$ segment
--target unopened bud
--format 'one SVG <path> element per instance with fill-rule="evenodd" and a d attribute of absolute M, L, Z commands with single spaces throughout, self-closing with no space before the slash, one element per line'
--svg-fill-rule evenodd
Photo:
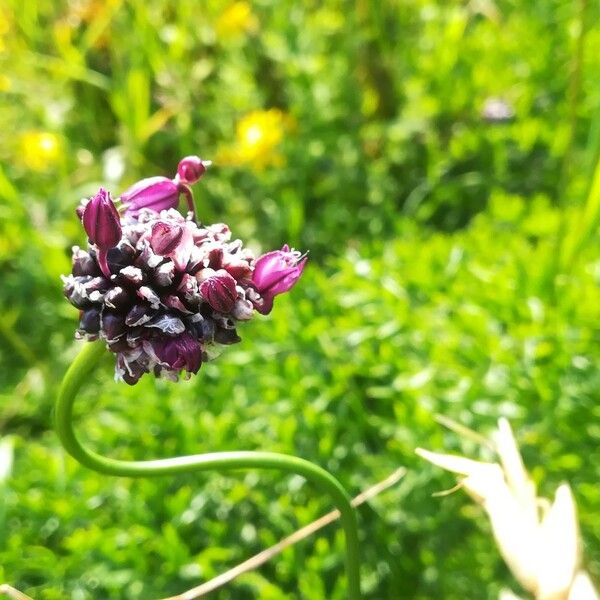
<path fill-rule="evenodd" d="M 149 241 L 152 250 L 157 255 L 171 258 L 179 271 L 185 270 L 190 258 L 191 253 L 194 246 L 191 232 L 186 224 L 171 223 L 162 221 L 159 221 L 153 224 Z"/>
<path fill-rule="evenodd" d="M 203 161 L 199 156 L 187 156 L 180 161 L 178 165 L 177 172 L 180 181 L 185 184 L 194 184 L 199 180 L 206 171 L 207 167 L 211 165 L 211 161 Z"/>
<path fill-rule="evenodd" d="M 109 307 L 119 310 L 122 310 L 128 307 L 132 302 L 130 294 L 126 290 L 124 287 L 116 286 L 108 290 L 104 297 L 104 304 Z"/>
<path fill-rule="evenodd" d="M 93 307 L 89 309 L 84 311 L 83 310 L 80 320 L 79 329 L 88 334 L 97 334 L 100 329 L 100 309 Z"/>
<path fill-rule="evenodd" d="M 104 311 L 101 318 L 101 326 L 107 341 L 114 341 L 126 332 L 125 320 L 123 316 L 117 313 L 113 313 L 106 311 Z"/>
<path fill-rule="evenodd" d="M 238 335 L 235 329 L 225 329 L 218 326 L 215 331 L 214 340 L 215 342 L 226 345 L 229 345 L 237 343 L 241 341 L 241 339 Z"/>
<path fill-rule="evenodd" d="M 236 284 L 235 280 L 230 274 L 223 270 L 219 270 L 213 275 L 202 281 L 199 286 L 200 293 L 209 305 L 215 310 L 222 313 L 228 313 L 233 309 L 237 296 Z"/>
<path fill-rule="evenodd" d="M 263 303 L 255 306 L 258 311 L 263 314 L 267 314 L 272 310 L 274 296 L 289 291 L 294 285 L 302 273 L 307 259 L 297 251 L 291 250 L 285 244 L 282 249 L 270 252 L 260 257 L 256 262 L 252 278 L 252 283 L 263 299 Z"/>
<path fill-rule="evenodd" d="M 184 230 L 182 226 L 176 223 L 170 223 L 159 221 L 152 225 L 152 231 L 150 239 L 150 246 L 155 253 L 160 256 L 167 256 L 171 254 L 176 250 L 182 239 Z"/>
<path fill-rule="evenodd" d="M 122 193 L 120 199 L 126 206 L 126 212 L 134 216 L 138 214 L 141 209 L 150 209 L 158 212 L 172 208 L 176 208 L 179 200 L 179 189 L 177 184 L 172 180 L 161 176 L 157 176 L 140 180 Z"/>
<path fill-rule="evenodd" d="M 73 247 L 72 262 L 72 274 L 75 276 L 97 276 L 100 272 L 97 264 L 94 260 L 89 254 L 89 253 L 76 246 Z"/>
<path fill-rule="evenodd" d="M 106 251 L 117 245 L 121 238 L 122 232 L 119 215 L 108 191 L 101 187 L 98 192 L 86 205 L 83 211 L 82 222 L 85 230 L 91 242 L 95 244 L 100 250 Z"/>
<path fill-rule="evenodd" d="M 160 363 L 165 365 L 171 369 L 178 370 L 185 369 L 191 373 L 196 373 L 199 369 L 201 365 L 201 347 L 199 343 L 193 336 L 188 333 L 184 333 L 175 338 L 163 338 L 155 340 L 151 342 L 153 352 Z"/>

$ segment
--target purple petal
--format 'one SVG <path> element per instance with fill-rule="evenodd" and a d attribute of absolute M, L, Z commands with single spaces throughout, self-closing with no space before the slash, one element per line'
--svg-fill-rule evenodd
<path fill-rule="evenodd" d="M 125 320 L 123 316 L 106 311 L 104 311 L 101 320 L 101 328 L 105 337 L 108 341 L 115 340 L 124 334 L 126 330 Z"/>

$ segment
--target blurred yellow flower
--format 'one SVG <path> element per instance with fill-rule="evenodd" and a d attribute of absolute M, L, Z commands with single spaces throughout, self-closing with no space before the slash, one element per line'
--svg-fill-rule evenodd
<path fill-rule="evenodd" d="M 3 74 L 0 74 L 0 92 L 5 92 L 10 90 L 12 85 L 10 78 Z"/>
<path fill-rule="evenodd" d="M 20 147 L 19 158 L 23 165 L 33 171 L 41 172 L 46 170 L 60 158 L 61 150 L 59 137 L 52 133 L 40 131 L 29 131 L 24 133 L 20 137 Z"/>
<path fill-rule="evenodd" d="M 234 146 L 223 149 L 219 152 L 216 160 L 222 164 L 250 164 L 253 168 L 260 170 L 270 165 L 278 166 L 283 164 L 283 156 L 277 149 L 283 139 L 285 133 L 290 127 L 291 121 L 290 117 L 277 108 L 268 110 L 252 111 L 243 117 L 236 126 L 236 141 Z"/>
<path fill-rule="evenodd" d="M 10 24 L 8 15 L 4 10 L 0 9 L 0 35 L 4 35 L 8 33 L 10 29 Z"/>
<path fill-rule="evenodd" d="M 6 49 L 5 39 L 8 35 L 11 29 L 8 14 L 1 9 L 0 10 L 0 53 L 3 53 Z"/>
<path fill-rule="evenodd" d="M 220 15 L 216 23 L 216 30 L 219 37 L 226 38 L 234 37 L 244 33 L 252 33 L 256 31 L 259 23 L 257 18 L 252 11 L 250 3 L 242 1 L 238 1 L 229 5 Z"/>

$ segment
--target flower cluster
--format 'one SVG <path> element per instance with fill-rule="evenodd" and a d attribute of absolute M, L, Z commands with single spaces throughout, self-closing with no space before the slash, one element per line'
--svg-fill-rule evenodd
<path fill-rule="evenodd" d="M 272 309 L 274 296 L 287 291 L 296 283 L 304 268 L 306 257 L 286 246 L 257 258 L 238 240 L 232 240 L 229 228 L 226 224 L 197 225 L 190 210 L 186 218 L 175 209 L 181 191 L 191 204 L 191 192 L 187 186 L 197 180 L 204 172 L 206 164 L 196 157 L 188 157 L 179 164 L 178 174 L 174 180 L 158 177 L 142 180 L 121 195 L 122 209 L 120 214 L 109 193 L 102 188 L 93 198 L 82 202 L 77 211 L 89 239 L 87 250 L 74 246 L 72 274 L 63 278 L 65 297 L 81 312 L 76 337 L 89 340 L 104 339 L 109 350 L 116 354 L 116 378 L 134 385 L 145 372 L 176 380 L 180 372 L 196 373 L 203 362 L 214 356 L 218 346 L 240 342 L 236 329 L 237 322 L 251 319 L 255 311 L 267 315 Z"/>

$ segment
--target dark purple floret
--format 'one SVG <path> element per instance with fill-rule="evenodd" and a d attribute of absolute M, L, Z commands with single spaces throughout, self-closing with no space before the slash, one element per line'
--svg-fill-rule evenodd
<path fill-rule="evenodd" d="M 165 367 L 172 370 L 180 370 L 184 369 L 191 373 L 197 373 L 201 364 L 201 358 L 202 352 L 200 343 L 190 333 L 183 333 L 175 338 L 160 338 L 151 342 L 151 348 L 158 360 L 159 367 Z"/>
<path fill-rule="evenodd" d="M 236 281 L 226 270 L 220 270 L 210 275 L 199 284 L 199 292 L 203 299 L 215 310 L 221 313 L 228 313 L 233 309 L 238 295 L 236 287 Z"/>

